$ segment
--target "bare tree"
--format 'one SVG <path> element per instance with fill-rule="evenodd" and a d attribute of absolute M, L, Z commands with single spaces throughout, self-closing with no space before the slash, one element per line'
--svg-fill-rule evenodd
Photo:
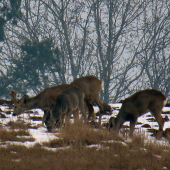
<path fill-rule="evenodd" d="M 49 11 L 49 15 L 53 16 L 52 17 L 52 21 L 50 21 L 52 25 L 52 27 L 56 30 L 57 34 L 56 36 L 57 42 L 61 48 L 63 55 L 67 61 L 66 66 L 67 64 L 67 70 L 70 70 L 71 74 L 74 80 L 77 76 L 81 76 L 85 74 L 88 74 L 89 63 L 90 63 L 88 55 L 90 54 L 92 50 L 88 44 L 87 39 L 88 34 L 89 30 L 89 18 L 91 14 L 91 6 L 89 10 L 86 8 L 84 3 L 80 1 L 69 1 L 61 0 L 56 2 L 55 0 L 47 1 L 49 2 L 41 0 L 46 7 L 47 7 Z M 88 63 L 87 65 L 87 61 L 89 61 Z"/>
<path fill-rule="evenodd" d="M 170 29 L 169 31 L 170 24 L 169 19 L 170 21 L 170 12 L 168 4 L 169 4 L 169 1 L 165 0 L 164 1 L 160 1 L 156 0 L 157 1 L 152 1 L 151 5 L 150 3 L 149 9 L 147 8 L 143 16 L 144 16 L 143 21 L 143 40 L 142 45 L 145 46 L 144 50 L 142 54 L 143 58 L 143 62 L 147 63 L 146 64 L 145 72 L 147 79 L 148 83 L 149 83 L 151 88 L 156 89 L 160 89 L 167 97 L 169 93 L 169 82 L 170 78 L 169 74 L 170 68 L 169 69 L 170 60 L 169 56 L 170 38 Z"/>
<path fill-rule="evenodd" d="M 137 50 L 130 53 L 127 48 L 129 42 L 130 44 L 131 42 L 130 36 L 134 34 L 138 30 L 133 28 L 136 26 L 136 22 L 147 6 L 149 2 L 141 1 L 137 3 L 131 0 L 115 1 L 107 0 L 109 1 L 100 1 L 96 0 L 98 1 L 93 1 L 94 7 L 94 21 L 96 29 L 97 42 L 96 43 L 97 47 L 96 53 L 98 64 L 99 74 L 104 84 L 103 99 L 105 102 L 109 102 L 109 96 L 112 94 L 114 98 L 110 98 L 113 101 L 115 101 L 122 97 L 131 92 L 130 86 L 140 77 L 143 71 L 143 66 L 139 65 L 137 66 L 142 70 L 134 74 L 132 70 L 136 68 L 136 55 L 138 54 Z M 124 54 L 129 52 L 129 54 Z"/>
<path fill-rule="evenodd" d="M 1 86 L 10 89 L 12 80 L 12 69 L 16 67 L 12 60 L 20 60 L 25 55 L 20 46 L 29 41 L 32 44 L 38 44 L 48 39 L 52 41 L 51 51 L 58 48 L 60 52 L 60 71 L 57 71 L 55 65 L 50 65 L 39 71 L 38 77 L 42 84 L 36 87 L 32 90 L 36 92 L 47 86 L 64 83 L 69 83 L 75 78 L 90 74 L 95 75 L 103 82 L 103 90 L 101 94 L 101 100 L 105 102 L 116 102 L 133 93 L 139 90 L 147 88 L 154 88 L 162 91 L 168 98 L 169 92 L 169 50 L 169 20 L 170 14 L 169 10 L 170 2 L 167 0 L 160 1 L 144 0 L 113 0 L 100 1 L 98 0 L 61 0 L 57 1 L 53 0 L 23 0 L 20 9 L 21 15 L 17 15 L 17 24 L 14 24 L 12 20 L 5 23 L 4 30 L 5 35 L 4 42 L 0 55 L 2 69 L 0 69 L 3 82 Z M 37 57 L 41 58 L 39 54 L 37 51 Z M 11 77 L 10 81 L 7 83 L 8 78 Z"/>

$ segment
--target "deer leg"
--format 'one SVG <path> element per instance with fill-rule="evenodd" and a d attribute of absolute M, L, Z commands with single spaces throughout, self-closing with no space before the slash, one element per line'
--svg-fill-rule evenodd
<path fill-rule="evenodd" d="M 87 123 L 87 118 L 84 106 L 84 101 L 83 103 L 80 110 L 81 110 L 83 118 L 85 123 Z"/>
<path fill-rule="evenodd" d="M 85 124 L 87 121 L 85 109 L 85 102 L 83 98 L 79 101 L 79 102 L 78 115 L 79 113 L 79 109 L 83 117 Z M 83 94 L 83 96 L 84 96 L 84 95 Z"/>
<path fill-rule="evenodd" d="M 164 120 L 161 115 L 161 112 L 158 112 L 160 113 L 156 115 L 155 118 L 157 121 L 159 125 L 159 129 L 156 134 L 156 139 L 158 139 L 158 140 L 162 137 L 163 133 Z"/>
<path fill-rule="evenodd" d="M 159 131 L 163 131 L 164 121 L 164 119 L 162 117 L 160 113 L 158 114 L 157 115 L 156 113 L 155 118 L 159 125 Z"/>
<path fill-rule="evenodd" d="M 100 110 L 99 115 L 99 127 L 101 124 L 101 113 L 103 110 L 103 104 L 100 100 L 99 97 L 96 101 L 95 99 L 94 101 L 98 106 Z"/>
<path fill-rule="evenodd" d="M 151 112 L 155 118 L 158 123 L 159 127 L 159 129 L 156 134 L 156 139 L 160 139 L 162 136 L 163 131 L 164 121 L 163 117 L 161 115 L 161 111 L 158 111 L 158 108 L 157 110 L 151 111 Z"/>
<path fill-rule="evenodd" d="M 88 113 L 89 111 L 88 115 L 88 119 L 89 121 L 91 117 L 93 122 L 95 121 L 95 117 L 94 110 L 92 104 L 87 101 L 86 100 L 86 105 L 88 109 Z"/>
<path fill-rule="evenodd" d="M 47 111 L 44 111 L 44 114 L 42 118 L 42 125 L 43 127 L 46 119 L 46 113 L 45 112 Z"/>
<path fill-rule="evenodd" d="M 115 124 L 115 118 L 114 117 L 110 117 L 108 127 L 109 132 L 111 128 L 114 128 Z"/>
<path fill-rule="evenodd" d="M 120 120 L 119 122 L 117 118 L 113 119 L 112 120 L 113 131 L 116 133 L 120 132 L 119 131 L 119 130 L 123 124 L 122 122 L 121 124 Z"/>
<path fill-rule="evenodd" d="M 64 122 L 64 120 L 65 114 L 62 114 L 59 119 L 59 127 L 61 128 Z"/>
<path fill-rule="evenodd" d="M 73 113 L 74 118 L 75 118 L 75 112 L 69 108 L 68 109 L 68 110 L 65 115 L 65 126 L 68 126 L 70 121 L 71 114 Z M 77 113 L 76 112 L 76 114 L 77 114 Z M 74 119 L 74 120 L 75 120 L 75 119 Z"/>
<path fill-rule="evenodd" d="M 155 108 L 151 110 L 152 115 L 154 116 L 159 125 L 159 131 L 163 131 L 164 121 L 163 116 L 162 118 L 161 113 L 162 107 L 160 108 Z"/>
<path fill-rule="evenodd" d="M 74 118 L 74 122 L 78 120 L 79 120 L 79 109 L 78 108 L 73 112 Z M 70 116 L 71 116 L 71 115 L 70 114 Z"/>
<path fill-rule="evenodd" d="M 49 120 L 50 112 L 51 111 L 46 110 L 44 110 L 44 114 L 42 120 L 42 125 L 43 127 L 45 122 L 48 118 Z"/>
<path fill-rule="evenodd" d="M 130 135 L 132 138 L 133 134 L 137 120 L 137 117 L 133 117 L 130 121 Z"/>

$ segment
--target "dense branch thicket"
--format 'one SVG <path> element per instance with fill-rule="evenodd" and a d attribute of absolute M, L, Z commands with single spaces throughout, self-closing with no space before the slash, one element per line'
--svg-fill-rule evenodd
<path fill-rule="evenodd" d="M 21 93 L 29 92 L 33 94 L 37 93 L 46 87 L 65 83 L 69 83 L 74 79 L 86 75 L 95 75 L 103 81 L 103 90 L 101 93 L 101 99 L 106 102 L 116 102 L 139 90 L 147 88 L 153 88 L 161 91 L 165 96 L 169 97 L 170 83 L 169 69 L 170 61 L 169 55 L 170 43 L 170 2 L 167 0 L 146 0 L 109 0 L 103 1 L 95 0 L 72 0 L 68 1 L 62 0 L 36 0 L 23 1 L 19 0 L 2 0 L 0 3 L 0 39 L 1 43 L 0 54 L 0 96 L 8 96 L 8 92 L 12 88 Z"/>

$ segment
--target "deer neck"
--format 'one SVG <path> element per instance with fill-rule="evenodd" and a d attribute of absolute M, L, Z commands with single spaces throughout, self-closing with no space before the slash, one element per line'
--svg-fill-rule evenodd
<path fill-rule="evenodd" d="M 28 100 L 29 105 L 28 103 L 28 109 L 34 109 L 38 108 L 43 110 L 47 110 L 50 106 L 48 102 L 49 101 L 44 102 L 46 101 L 41 98 L 40 100 L 40 98 L 36 96 L 31 98 Z"/>

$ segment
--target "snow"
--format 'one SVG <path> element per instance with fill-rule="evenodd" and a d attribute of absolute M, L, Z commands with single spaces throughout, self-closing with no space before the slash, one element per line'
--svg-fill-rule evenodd
<path fill-rule="evenodd" d="M 8 141 L 7 143 L 13 143 L 19 145 L 23 145 L 29 147 L 33 146 L 37 143 L 42 144 L 43 142 L 47 142 L 53 139 L 54 139 L 58 138 L 56 134 L 57 133 L 48 132 L 45 126 L 41 126 L 42 121 L 34 121 L 29 119 L 30 115 L 33 114 L 35 116 L 43 116 L 43 111 L 39 109 L 33 109 L 34 113 L 29 113 L 31 114 L 25 113 L 24 113 L 18 116 L 12 116 L 12 114 L 5 114 L 6 116 L 8 118 L 0 118 L 0 123 L 4 128 L 8 128 L 5 126 L 9 121 L 13 121 L 22 120 L 25 122 L 29 122 L 33 126 L 37 125 L 38 126 L 37 130 L 36 128 L 29 128 L 28 130 L 31 135 L 35 140 L 36 141 L 16 142 L 12 142 Z M 145 136 L 146 142 L 150 141 L 166 145 L 169 145 L 169 143 L 166 139 L 162 138 L 160 139 L 162 140 L 156 140 L 155 137 L 149 136 L 152 134 L 146 130 L 148 129 L 141 126 L 146 124 L 151 126 L 151 128 L 156 129 L 158 129 L 158 123 L 153 121 L 149 121 L 147 117 L 152 118 L 150 112 L 147 113 L 138 118 L 138 122 L 135 127 L 135 132 L 133 132 L 137 134 L 139 132 L 143 135 Z M 116 103 L 112 104 L 108 104 L 113 108 L 112 114 L 110 115 L 103 115 L 102 118 L 102 124 L 108 122 L 110 117 L 112 116 L 116 116 L 121 106 L 121 103 Z M 162 116 L 164 117 L 167 116 L 170 120 L 170 107 L 164 107 Z M 5 112 L 10 110 L 11 112 L 14 111 L 10 109 L 6 106 L 1 106 L 1 113 L 6 113 Z M 164 129 L 165 130 L 166 128 L 170 128 L 170 122 L 168 121 L 169 122 L 165 122 Z M 94 108 L 95 113 L 99 111 L 99 109 L 96 105 Z M 101 149 L 99 145 L 93 145 L 89 147 L 96 147 L 99 149 Z M 124 140 L 126 141 L 130 141 L 132 139 L 128 138 Z M 125 122 L 124 126 L 125 124 L 129 126 L 129 122 Z M 121 143 L 124 145 L 127 143 Z M 113 141 L 108 141 L 111 142 L 115 142 Z M 0 146 L 4 146 L 6 145 L 2 145 Z"/>

